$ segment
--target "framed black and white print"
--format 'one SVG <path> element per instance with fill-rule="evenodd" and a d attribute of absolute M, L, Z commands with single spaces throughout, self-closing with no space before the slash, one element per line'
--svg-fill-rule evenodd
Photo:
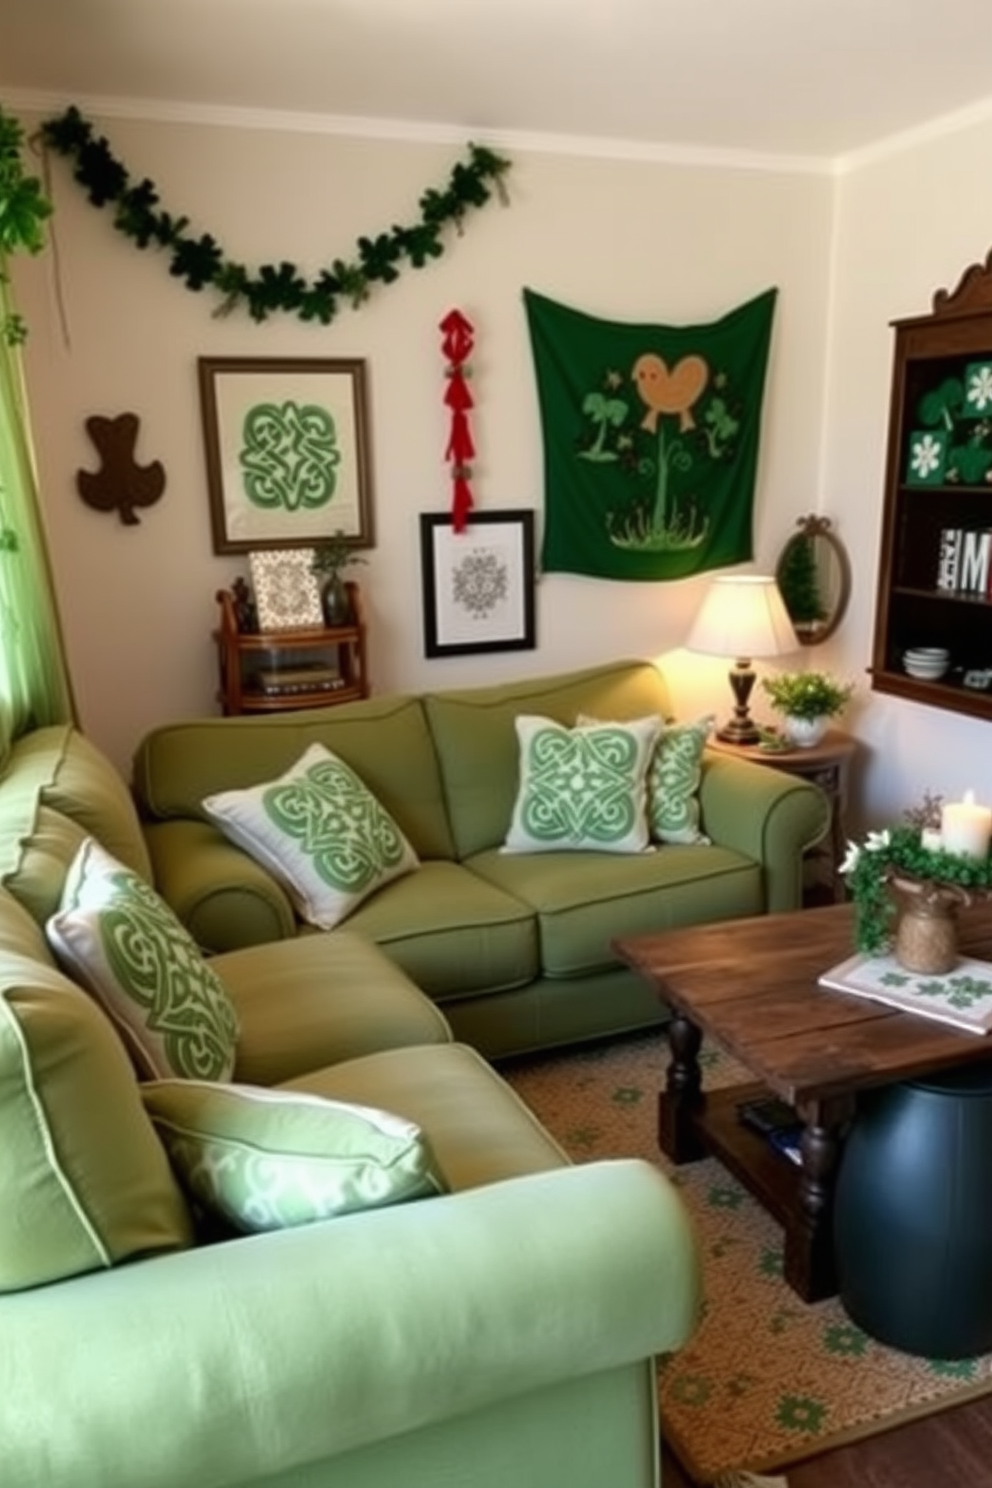
<path fill-rule="evenodd" d="M 455 532 L 450 513 L 421 513 L 420 524 L 424 617 L 424 649 L 427 657 L 535 648 L 534 560 L 534 513 L 530 510 L 507 510 L 472 514 L 463 532 Z"/>
<path fill-rule="evenodd" d="M 214 553 L 220 554 L 314 546 L 338 536 L 355 548 L 372 546 L 372 505 L 365 361 L 357 359 L 341 360 L 286 358 L 199 358 L 198 371 Z"/>

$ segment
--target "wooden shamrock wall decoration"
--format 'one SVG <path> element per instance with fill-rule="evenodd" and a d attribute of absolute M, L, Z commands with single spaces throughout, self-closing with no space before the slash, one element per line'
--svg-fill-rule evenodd
<path fill-rule="evenodd" d="M 85 426 L 102 461 L 102 468 L 94 472 L 79 469 L 76 478 L 78 491 L 84 502 L 97 510 L 106 511 L 117 509 L 122 523 L 133 526 L 140 522 L 134 508 L 150 506 L 162 496 L 166 482 L 164 467 L 157 460 L 145 465 L 138 464 L 135 454 L 139 425 L 138 416 L 133 413 L 124 413 L 113 419 L 95 415 L 86 419 Z"/>

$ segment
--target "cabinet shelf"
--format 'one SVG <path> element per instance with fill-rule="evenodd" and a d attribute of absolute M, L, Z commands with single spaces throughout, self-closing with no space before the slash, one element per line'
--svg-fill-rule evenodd
<path fill-rule="evenodd" d="M 953 712 L 992 719 L 992 690 L 963 685 L 965 675 L 992 668 L 992 416 L 992 252 L 983 264 L 970 266 L 953 292 L 937 290 L 929 314 L 895 321 L 888 441 L 872 657 L 869 673 L 873 690 Z M 950 668 L 944 677 L 933 682 L 910 677 L 902 668 L 902 654 L 911 647 L 938 647 L 950 651 Z"/>
<path fill-rule="evenodd" d="M 220 624 L 213 636 L 218 649 L 220 684 L 217 696 L 224 714 L 265 713 L 333 706 L 368 696 L 364 619 L 358 586 L 350 581 L 346 585 L 354 622 L 344 626 L 261 632 L 241 630 L 234 594 L 227 589 L 216 592 L 221 611 Z"/>

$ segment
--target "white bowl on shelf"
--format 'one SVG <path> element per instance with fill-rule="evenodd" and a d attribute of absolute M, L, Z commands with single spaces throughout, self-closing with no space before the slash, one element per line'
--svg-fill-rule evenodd
<path fill-rule="evenodd" d="M 947 671 L 949 664 L 949 652 L 943 648 L 912 648 L 903 653 L 902 662 L 907 674 L 919 680 L 938 681 Z"/>

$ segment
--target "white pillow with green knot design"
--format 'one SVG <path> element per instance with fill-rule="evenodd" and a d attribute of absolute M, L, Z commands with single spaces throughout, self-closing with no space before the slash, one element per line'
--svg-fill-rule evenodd
<path fill-rule="evenodd" d="M 663 725 L 654 748 L 647 774 L 647 816 L 651 840 L 662 843 L 709 845 L 710 839 L 700 828 L 701 813 L 698 792 L 701 779 L 701 764 L 704 748 L 716 721 L 714 715 L 708 715 L 689 723 L 668 722 Z M 576 726 L 593 726 L 602 721 L 580 714 Z"/>
<path fill-rule="evenodd" d="M 153 1077 L 176 1076 L 226 1081 L 233 1071 L 239 1026 L 236 1012 L 224 985 L 170 907 L 138 874 L 115 859 L 93 838 L 85 838 L 69 868 L 58 909 L 46 922 L 46 935 L 60 965 L 97 1000 L 117 1028 L 140 1074 Z"/>
<path fill-rule="evenodd" d="M 267 869 L 284 886 L 302 919 L 320 928 L 331 929 L 380 888 L 419 866 L 419 858 L 396 822 L 351 767 L 321 744 L 312 744 L 285 774 L 259 786 L 213 794 L 202 801 L 204 811 L 225 835 Z"/>
<path fill-rule="evenodd" d="M 634 853 L 651 850 L 646 813 L 646 773 L 662 722 L 655 716 L 624 723 L 595 723 L 569 728 L 543 716 L 519 715 L 515 721 L 519 747 L 519 783 L 510 826 L 502 850 L 506 852 L 583 851 Z"/>
<path fill-rule="evenodd" d="M 168 1080 L 143 1084 L 140 1097 L 189 1197 L 242 1234 L 285 1228 L 438 1194 L 446 1189 L 426 1136 L 416 1124 L 390 1112 L 302 1092 L 234 1084 Z"/>

